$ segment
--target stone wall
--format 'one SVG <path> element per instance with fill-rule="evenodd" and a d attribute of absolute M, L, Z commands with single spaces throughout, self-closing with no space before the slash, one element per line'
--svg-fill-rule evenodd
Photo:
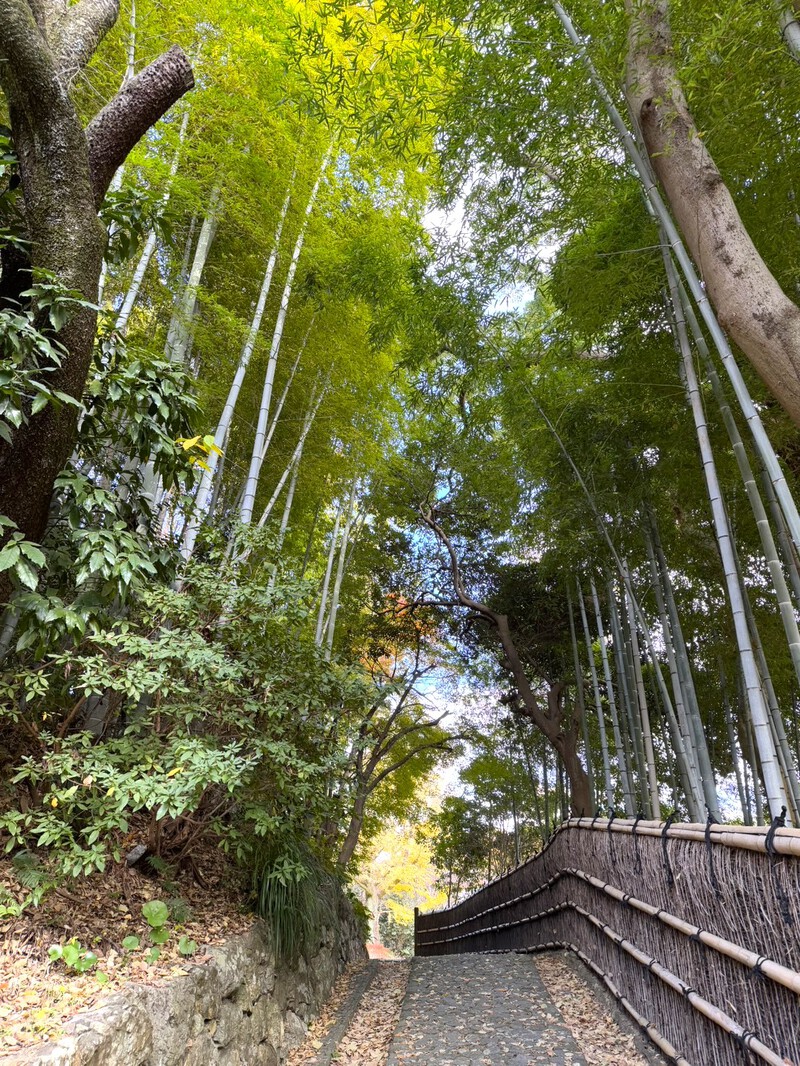
<path fill-rule="evenodd" d="M 337 926 L 323 930 L 318 943 L 294 964 L 276 965 L 267 926 L 257 921 L 249 932 L 207 951 L 213 961 L 188 966 L 189 974 L 151 986 L 131 985 L 109 999 L 101 1009 L 74 1017 L 60 1040 L 0 1059 L 2 1066 L 177 1066 L 278 1066 L 305 1035 L 307 1024 L 317 1015 L 336 978 L 348 962 L 367 957 L 350 904 L 343 896 L 339 902 Z"/>

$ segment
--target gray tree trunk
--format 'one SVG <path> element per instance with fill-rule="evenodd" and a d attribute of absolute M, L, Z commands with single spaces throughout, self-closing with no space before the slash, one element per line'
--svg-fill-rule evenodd
<path fill-rule="evenodd" d="M 76 5 L 51 4 L 31 6 L 23 0 L 0 0 L 0 77 L 18 157 L 30 259 L 15 248 L 4 251 L 0 289 L 0 303 L 16 302 L 29 283 L 29 269 L 45 271 L 93 305 L 96 299 L 106 237 L 96 214 L 114 173 L 137 141 L 193 83 L 190 65 L 179 48 L 170 51 L 132 79 L 84 130 L 71 97 L 72 84 L 118 16 L 118 5 L 112 0 L 84 0 Z M 77 427 L 77 409 L 66 403 L 58 408 L 50 405 L 17 430 L 10 442 L 0 442 L 0 509 L 29 539 L 40 541 L 47 519 L 54 481 L 73 450 Z M 67 354 L 47 379 L 48 387 L 80 400 L 91 364 L 97 312 L 88 307 L 80 309 L 57 334 Z M 7 576 L 0 581 L 0 600 L 5 599 Z"/>
<path fill-rule="evenodd" d="M 627 68 L 627 94 L 632 113 L 640 126 L 650 159 L 695 262 L 702 264 L 704 283 L 719 320 L 795 423 L 800 425 L 800 310 L 784 293 L 751 240 L 728 189 L 695 124 L 674 66 L 667 0 L 625 0 L 630 22 Z"/>
<path fill-rule="evenodd" d="M 550 1 L 580 59 L 585 65 L 598 94 L 620 139 L 623 148 L 639 177 L 653 214 L 665 231 L 669 244 L 679 264 L 693 298 L 707 327 L 734 389 L 737 400 L 746 419 L 760 457 L 772 482 L 794 544 L 800 550 L 800 516 L 775 453 L 724 332 L 720 325 L 702 282 L 657 185 L 657 181 L 648 157 L 643 154 L 617 108 L 591 60 L 587 50 L 568 14 L 558 0 Z"/>

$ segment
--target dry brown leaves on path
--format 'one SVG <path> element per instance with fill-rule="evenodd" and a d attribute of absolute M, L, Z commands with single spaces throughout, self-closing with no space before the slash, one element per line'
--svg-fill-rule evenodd
<path fill-rule="evenodd" d="M 317 1018 L 313 1022 L 303 1043 L 291 1051 L 284 1066 L 303 1066 L 314 1061 L 326 1035 L 336 1021 L 350 993 L 354 980 L 363 972 L 367 965 L 367 961 L 360 961 L 349 966 L 338 978 L 330 995 Z"/>
<path fill-rule="evenodd" d="M 339 1044 L 331 1061 L 339 1066 L 382 1066 L 386 1061 L 390 1044 L 394 1035 L 408 981 L 410 962 L 381 962 Z M 362 963 L 344 975 L 335 988 L 319 1019 L 314 1023 L 304 1044 L 293 1051 L 285 1066 L 301 1066 L 315 1062 L 325 1034 L 335 1022 L 337 1013 L 346 999 L 353 980 L 364 969 Z"/>
<path fill-rule="evenodd" d="M 389 1047 L 395 1032 L 410 972 L 410 962 L 382 962 L 362 1001 L 339 1046 L 333 1060 L 339 1066 L 378 1066 L 386 1062 Z"/>
<path fill-rule="evenodd" d="M 661 1061 L 659 1057 L 646 1058 L 638 1051 L 633 1034 L 625 1031 L 592 990 L 563 957 L 550 953 L 535 958 L 537 969 L 547 989 L 560 1011 L 589 1066 L 651 1066 L 651 1063 Z"/>

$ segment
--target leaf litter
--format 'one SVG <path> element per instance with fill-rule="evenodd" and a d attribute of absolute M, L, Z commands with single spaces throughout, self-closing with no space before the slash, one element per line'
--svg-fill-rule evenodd
<path fill-rule="evenodd" d="M 378 963 L 375 974 L 365 992 L 330 1061 L 338 1066 L 382 1066 L 387 1060 L 389 1048 L 396 1029 L 410 973 L 410 962 L 396 962 L 387 961 Z M 315 1066 L 325 1036 L 335 1023 L 345 1003 L 354 980 L 362 973 L 366 963 L 360 963 L 352 967 L 337 981 L 332 994 L 319 1017 L 313 1024 L 305 1041 L 289 1055 L 286 1066 Z"/>
<path fill-rule="evenodd" d="M 564 1019 L 589 1066 L 648 1066 L 666 1061 L 654 1050 L 646 1055 L 640 1050 L 637 1037 L 617 1020 L 604 1004 L 605 996 L 599 997 L 583 977 L 578 974 L 564 957 L 554 952 L 535 956 L 535 965 L 542 980 Z"/>
<path fill-rule="evenodd" d="M 187 972 L 185 966 L 210 961 L 202 946 L 221 944 L 234 935 L 245 933 L 255 919 L 244 911 L 245 895 L 230 862 L 211 844 L 194 852 L 195 864 L 202 869 L 202 884 L 186 870 L 166 880 L 120 863 L 108 866 L 105 872 L 79 879 L 49 893 L 38 908 L 28 907 L 20 916 L 0 921 L 0 1047 L 9 1052 L 60 1037 L 65 1023 L 78 1013 L 96 1008 L 128 983 L 149 984 Z M 149 963 L 144 960 L 151 945 L 148 925 L 141 908 L 155 899 L 167 902 L 174 916 L 168 920 L 169 940 L 159 947 L 159 959 Z M 74 939 L 98 957 L 97 965 L 85 973 L 74 973 L 48 957 L 50 946 Z M 0 886 L 10 898 L 23 899 L 26 894 L 18 882 L 10 859 L 0 859 Z M 189 957 L 182 956 L 178 946 L 182 936 L 195 941 L 198 949 Z M 141 947 L 130 952 L 124 948 L 124 939 L 138 936 Z"/>

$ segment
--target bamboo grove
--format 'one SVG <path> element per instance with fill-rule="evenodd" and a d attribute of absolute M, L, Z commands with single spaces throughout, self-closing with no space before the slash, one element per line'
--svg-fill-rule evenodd
<path fill-rule="evenodd" d="M 467 797 L 437 814 L 440 861 L 466 883 L 536 847 L 568 813 L 800 822 L 800 517 L 797 506 L 800 338 L 796 118 L 800 110 L 800 38 L 793 5 L 736 1 L 722 14 L 704 0 L 493 4 L 444 2 L 183 5 L 0 0 L 2 75 L 0 478 L 3 683 L 0 832 L 8 854 L 50 853 L 49 879 L 103 869 L 134 826 L 151 851 L 189 863 L 200 836 L 214 836 L 265 880 L 302 878 L 315 862 L 352 870 L 364 837 L 414 809 L 421 783 L 441 761 L 465 751 Z M 505 854 L 473 848 L 486 798 L 496 825 L 514 824 Z M 454 711 L 465 688 L 478 695 L 479 715 Z M 50 88 L 37 100 L 28 83 L 38 70 Z"/>

